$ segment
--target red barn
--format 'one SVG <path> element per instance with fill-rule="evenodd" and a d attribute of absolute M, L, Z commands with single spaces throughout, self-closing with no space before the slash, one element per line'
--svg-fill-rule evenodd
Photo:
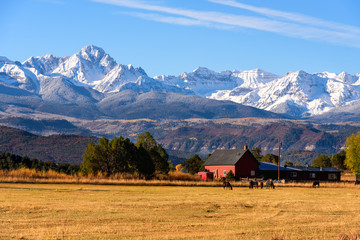
<path fill-rule="evenodd" d="M 229 150 L 216 150 L 206 161 L 204 165 L 205 166 L 205 170 L 214 174 L 214 178 L 226 177 L 227 173 L 231 170 L 234 174 L 236 179 L 250 177 L 256 177 L 256 171 L 260 165 L 253 155 L 249 150 L 247 146 L 244 146 L 244 150 L 239 149 Z"/>
<path fill-rule="evenodd" d="M 212 172 L 198 172 L 198 176 L 203 180 L 207 181 L 209 180 L 213 180 L 213 176 L 214 176 Z"/>

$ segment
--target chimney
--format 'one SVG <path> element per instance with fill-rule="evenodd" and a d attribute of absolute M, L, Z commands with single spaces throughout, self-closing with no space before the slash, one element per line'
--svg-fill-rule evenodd
<path fill-rule="evenodd" d="M 246 145 L 244 145 L 244 149 L 245 151 L 248 150 L 248 146 Z"/>

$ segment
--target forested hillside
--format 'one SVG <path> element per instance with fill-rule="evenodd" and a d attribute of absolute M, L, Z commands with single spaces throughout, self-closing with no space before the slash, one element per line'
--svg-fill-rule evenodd
<path fill-rule="evenodd" d="M 37 159 L 44 161 L 48 160 L 57 163 L 71 163 L 80 164 L 82 161 L 82 156 L 86 147 L 87 147 L 90 142 L 96 142 L 99 140 L 94 137 L 79 136 L 73 135 L 54 135 L 45 137 L 43 136 L 38 136 L 24 131 L 12 128 L 0 126 L 0 151 L 3 152 L 11 152 L 10 153 Z"/>

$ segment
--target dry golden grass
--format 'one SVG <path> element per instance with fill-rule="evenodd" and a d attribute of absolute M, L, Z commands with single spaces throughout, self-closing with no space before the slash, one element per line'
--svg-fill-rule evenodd
<path fill-rule="evenodd" d="M 30 184 L 0 183 L 0 239 L 262 239 L 318 239 L 325 240 L 329 239 L 350 240 L 359 239 L 360 223 L 360 191 L 355 188 L 318 188 L 286 187 L 273 190 L 265 189 L 253 189 L 234 187 L 234 191 L 224 190 L 220 187 L 150 186 L 131 186 L 63 184 Z"/>
<path fill-rule="evenodd" d="M 22 168 L 22 169 L 7 171 L 0 170 L 0 183 L 40 183 L 71 184 L 90 184 L 113 185 L 126 185 L 149 186 L 207 186 L 209 187 L 222 186 L 222 181 L 203 181 L 197 176 L 174 171 L 175 172 L 170 172 L 168 176 L 158 176 L 152 180 L 139 179 L 136 175 L 125 173 L 119 173 L 109 177 L 100 172 L 96 175 L 83 176 L 79 175 L 68 175 L 50 170 L 51 171 L 36 171 L 32 169 L 26 169 Z M 348 181 L 336 182 L 321 182 L 320 184 L 321 188 L 355 188 L 360 189 L 360 185 L 354 185 L 354 178 L 353 174 L 349 173 Z M 275 187 L 312 187 L 312 182 L 290 182 L 288 183 L 275 183 Z M 248 187 L 249 182 L 245 180 L 243 181 L 231 182 L 232 186 L 237 187 Z M 353 175 L 353 180 L 349 177 Z"/>

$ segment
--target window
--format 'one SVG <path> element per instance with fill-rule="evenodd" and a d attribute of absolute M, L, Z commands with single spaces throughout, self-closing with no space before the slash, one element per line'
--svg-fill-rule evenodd
<path fill-rule="evenodd" d="M 328 179 L 331 180 L 337 180 L 337 174 L 333 173 L 329 173 L 328 175 Z"/>
<path fill-rule="evenodd" d="M 297 172 L 291 172 L 291 177 L 296 178 L 297 176 Z"/>
<path fill-rule="evenodd" d="M 251 170 L 251 176 L 255 176 L 255 171 L 253 170 Z"/>
<path fill-rule="evenodd" d="M 226 176 L 226 170 L 224 170 L 223 173 L 224 176 Z"/>
<path fill-rule="evenodd" d="M 315 178 L 316 176 L 316 174 L 314 173 L 310 173 L 309 176 L 311 178 Z"/>

